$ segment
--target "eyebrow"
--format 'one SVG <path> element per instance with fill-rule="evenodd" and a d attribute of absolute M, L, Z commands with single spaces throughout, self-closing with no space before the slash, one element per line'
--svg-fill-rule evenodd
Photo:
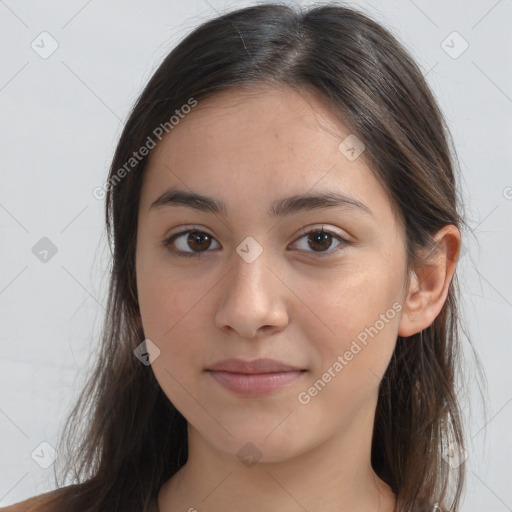
<path fill-rule="evenodd" d="M 269 211 L 269 215 L 273 217 L 282 217 L 294 214 L 300 211 L 307 211 L 333 207 L 355 209 L 368 214 L 373 215 L 370 209 L 364 204 L 358 200 L 338 192 L 327 191 L 319 193 L 300 195 L 296 195 L 275 200 L 271 205 Z M 200 211 L 212 213 L 226 216 L 228 211 L 226 203 L 222 200 L 202 195 L 197 193 L 175 188 L 171 188 L 162 194 L 151 204 L 150 209 L 164 207 L 187 207 Z"/>

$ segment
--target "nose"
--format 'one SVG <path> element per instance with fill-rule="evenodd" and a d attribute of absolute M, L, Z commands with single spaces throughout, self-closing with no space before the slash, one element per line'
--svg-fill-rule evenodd
<path fill-rule="evenodd" d="M 281 331 L 288 324 L 287 299 L 290 293 L 279 277 L 279 272 L 267 259 L 264 251 L 257 259 L 249 263 L 236 253 L 234 254 L 232 267 L 223 281 L 223 287 L 216 315 L 216 324 L 218 328 L 226 332 L 235 331 L 245 339 L 252 339 L 260 335 L 268 334 Z"/>

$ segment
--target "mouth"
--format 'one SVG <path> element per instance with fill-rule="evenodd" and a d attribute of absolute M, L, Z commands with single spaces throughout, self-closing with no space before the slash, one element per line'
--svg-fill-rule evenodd
<path fill-rule="evenodd" d="M 264 394 L 281 389 L 290 385 L 302 376 L 308 370 L 271 359 L 259 359 L 252 361 L 246 361 L 238 359 L 229 359 L 213 364 L 205 370 L 214 380 L 226 389 L 237 394 L 253 396 Z"/>

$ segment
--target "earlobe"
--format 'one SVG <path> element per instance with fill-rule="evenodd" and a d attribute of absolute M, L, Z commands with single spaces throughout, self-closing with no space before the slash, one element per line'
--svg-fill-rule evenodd
<path fill-rule="evenodd" d="M 421 317 L 421 312 L 424 307 L 424 295 L 421 293 L 419 277 L 415 271 L 411 271 L 410 282 L 408 290 L 403 305 L 403 310 L 398 332 L 398 336 L 406 337 L 410 336 L 422 330 L 419 321 Z"/>
<path fill-rule="evenodd" d="M 409 288 L 403 304 L 403 312 L 398 331 L 398 335 L 402 337 L 409 337 L 421 331 L 431 325 L 440 312 L 445 302 L 454 273 L 460 248 L 460 233 L 455 225 L 447 225 L 440 229 L 434 237 L 436 244 L 427 254 L 422 255 L 423 261 L 420 267 L 412 271 Z"/>

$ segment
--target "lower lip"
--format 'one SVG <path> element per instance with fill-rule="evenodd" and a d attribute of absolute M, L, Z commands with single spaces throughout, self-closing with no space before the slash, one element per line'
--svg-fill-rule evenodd
<path fill-rule="evenodd" d="M 300 377 L 305 371 L 291 371 L 270 373 L 252 374 L 237 373 L 222 371 L 208 371 L 212 377 L 225 388 L 233 392 L 245 395 L 258 395 L 268 393 L 287 386 Z"/>

